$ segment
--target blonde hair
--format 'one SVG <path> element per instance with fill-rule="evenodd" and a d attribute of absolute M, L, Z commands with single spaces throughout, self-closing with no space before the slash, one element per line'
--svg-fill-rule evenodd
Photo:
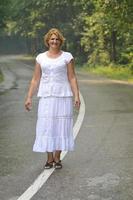
<path fill-rule="evenodd" d="M 56 28 L 53 28 L 49 30 L 44 36 L 44 42 L 47 47 L 49 47 L 48 41 L 49 42 L 51 36 L 54 34 L 57 36 L 61 43 L 60 46 L 62 46 L 65 40 L 65 39 L 60 31 Z"/>

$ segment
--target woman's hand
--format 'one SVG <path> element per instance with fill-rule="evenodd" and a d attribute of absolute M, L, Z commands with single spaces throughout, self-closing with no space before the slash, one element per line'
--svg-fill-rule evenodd
<path fill-rule="evenodd" d="M 80 98 L 79 97 L 75 97 L 74 100 L 74 105 L 78 110 L 80 107 L 80 103 L 81 105 Z"/>
<path fill-rule="evenodd" d="M 25 109 L 28 111 L 30 111 L 32 107 L 32 99 L 31 98 L 27 98 L 25 102 Z"/>

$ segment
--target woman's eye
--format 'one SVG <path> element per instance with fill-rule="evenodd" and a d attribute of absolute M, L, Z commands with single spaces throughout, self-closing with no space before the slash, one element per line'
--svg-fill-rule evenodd
<path fill-rule="evenodd" d="M 52 39 L 50 40 L 54 40 L 58 41 L 59 39 L 50 38 Z"/>

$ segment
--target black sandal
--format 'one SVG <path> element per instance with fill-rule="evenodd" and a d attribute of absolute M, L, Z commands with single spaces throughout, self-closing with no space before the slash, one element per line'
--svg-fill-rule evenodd
<path fill-rule="evenodd" d="M 53 162 L 55 161 L 48 162 L 48 160 L 44 166 L 44 169 L 49 169 L 53 167 Z"/>
<path fill-rule="evenodd" d="M 57 169 L 61 169 L 62 168 L 62 164 L 60 159 L 58 162 L 55 162 L 54 160 L 55 165 L 54 163 L 54 168 Z"/>

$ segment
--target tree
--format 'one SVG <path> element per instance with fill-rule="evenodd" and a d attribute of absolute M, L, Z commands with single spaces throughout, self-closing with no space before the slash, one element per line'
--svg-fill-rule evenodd
<path fill-rule="evenodd" d="M 85 21 L 83 35 L 81 42 L 84 47 L 85 51 L 89 53 L 89 62 L 93 63 L 98 62 L 102 64 L 108 64 L 110 60 L 111 61 L 115 62 L 119 62 L 119 61 L 121 57 L 121 53 L 124 49 L 128 48 L 128 42 L 131 41 L 131 18 L 128 17 L 128 15 L 132 16 L 131 13 L 131 0 L 125 0 L 121 1 L 117 0 L 101 0 L 97 1 L 94 1 L 95 9 L 95 11 L 91 16 L 87 15 L 84 18 L 84 23 Z M 127 34 L 129 39 L 127 40 Z"/>
<path fill-rule="evenodd" d="M 10 13 L 10 8 L 9 10 L 10 6 L 10 0 L 3 0 L 5 1 L 0 0 L 0 27 L 1 31 L 0 32 L 2 32 L 2 30 L 6 25 L 6 19 L 9 17 Z"/>
<path fill-rule="evenodd" d="M 12 14 L 11 19 L 8 23 L 8 31 L 15 34 L 19 34 L 27 39 L 28 43 L 32 44 L 31 51 L 34 53 L 40 49 L 44 48 L 39 44 L 42 44 L 42 40 L 43 36 L 50 28 L 55 27 L 59 28 L 63 33 L 67 39 L 64 48 L 66 48 L 73 52 L 75 55 L 79 55 L 80 52 L 82 48 L 80 43 L 82 28 L 82 17 L 83 13 L 87 10 L 91 13 L 91 1 L 85 0 L 80 1 L 76 0 L 73 1 L 69 0 L 50 0 L 52 1 L 44 0 L 34 0 L 30 1 L 22 0 L 12 0 Z"/>

